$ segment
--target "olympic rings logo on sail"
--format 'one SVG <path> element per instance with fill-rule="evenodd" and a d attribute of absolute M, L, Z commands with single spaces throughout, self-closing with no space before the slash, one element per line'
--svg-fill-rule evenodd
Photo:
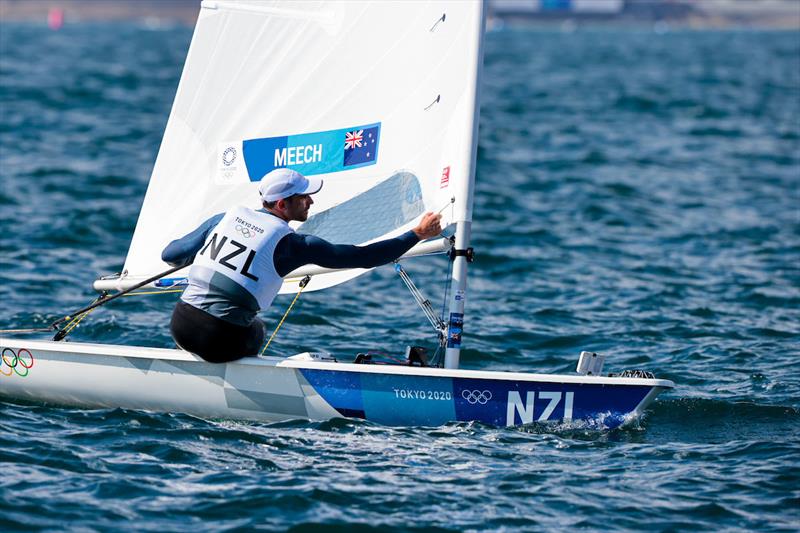
<path fill-rule="evenodd" d="M 21 377 L 26 377 L 34 364 L 34 358 L 31 352 L 24 348 L 16 350 L 9 348 L 3 348 L 0 357 L 0 373 L 4 376 L 11 376 L 15 373 Z"/>
<path fill-rule="evenodd" d="M 246 238 L 250 238 L 255 235 L 254 234 L 249 228 L 240 224 L 235 225 L 235 230 L 240 233 Z"/>
<path fill-rule="evenodd" d="M 472 390 L 464 389 L 461 396 L 471 404 L 478 404 L 485 405 L 492 397 L 491 391 L 487 390 L 479 391 L 481 390 Z"/>

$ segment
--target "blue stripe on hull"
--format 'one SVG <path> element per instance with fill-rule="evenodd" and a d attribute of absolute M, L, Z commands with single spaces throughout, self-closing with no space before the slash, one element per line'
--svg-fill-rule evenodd
<path fill-rule="evenodd" d="M 381 424 L 435 426 L 454 421 L 478 421 L 496 426 L 519 425 L 540 421 L 575 420 L 600 420 L 606 427 L 615 427 L 621 424 L 624 416 L 633 411 L 651 390 L 651 386 L 584 384 L 572 384 L 460 378 L 345 372 L 326 370 L 299 369 L 301 373 L 323 399 L 343 416 L 364 418 Z"/>

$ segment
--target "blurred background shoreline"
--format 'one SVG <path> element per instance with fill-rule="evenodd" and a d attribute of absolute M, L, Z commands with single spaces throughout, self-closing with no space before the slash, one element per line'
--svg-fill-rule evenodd
<path fill-rule="evenodd" d="M 800 30 L 800 1 L 796 0 L 490 0 L 489 30 L 507 26 L 533 26 L 558 27 L 568 30 L 583 26 L 602 26 L 644 28 L 653 27 L 657 32 L 672 29 L 756 29 Z M 0 22 L 13 22 L 46 23 L 55 29 L 66 23 L 118 21 L 132 21 L 154 26 L 172 25 L 176 24 L 194 26 L 201 0 L 0 0 Z"/>

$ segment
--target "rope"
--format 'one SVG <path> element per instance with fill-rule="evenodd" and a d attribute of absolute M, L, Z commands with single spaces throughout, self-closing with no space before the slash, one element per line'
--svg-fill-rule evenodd
<path fill-rule="evenodd" d="M 265 345 L 262 349 L 259 355 L 263 355 L 276 335 L 283 324 L 288 315 L 299 298 L 304 289 L 310 281 L 311 277 L 307 275 L 299 282 L 299 289 L 295 297 L 287 309 L 274 331 Z"/>
<path fill-rule="evenodd" d="M 55 321 L 47 328 L 35 328 L 13 329 L 0 330 L 0 333 L 25 333 L 57 331 L 53 340 L 58 341 L 63 339 L 70 332 L 91 312 L 95 309 L 119 297 L 124 296 L 156 294 L 180 292 L 184 289 L 179 289 L 133 292 L 137 289 L 186 267 L 187 265 L 180 265 L 144 280 L 129 288 L 111 296 L 105 291 L 89 305 Z M 65 322 L 68 322 L 60 331 L 59 326 Z"/>
<path fill-rule="evenodd" d="M 413 297 L 425 316 L 434 328 L 439 334 L 443 334 L 447 327 L 446 323 L 435 314 L 429 300 L 425 298 L 399 263 L 395 263 L 395 270 L 411 293 Z"/>
<path fill-rule="evenodd" d="M 441 316 L 440 320 L 445 324 L 449 323 L 445 319 L 449 293 L 452 282 L 453 261 L 449 261 L 450 266 L 446 271 L 445 289 L 442 303 Z M 441 358 L 443 354 L 443 349 L 446 345 L 447 339 L 447 330 L 446 328 L 439 340 L 439 343 L 436 350 L 429 363 L 432 366 L 439 366 Z"/>
<path fill-rule="evenodd" d="M 71 331 L 75 329 L 82 320 L 92 312 L 99 307 L 99 305 L 107 299 L 107 292 L 104 291 L 88 306 L 55 322 L 50 326 L 57 331 L 53 338 L 54 341 L 59 341 L 65 338 Z M 58 327 L 59 322 L 68 321 L 62 329 L 58 330 Z"/>
<path fill-rule="evenodd" d="M 64 317 L 53 322 L 52 327 L 55 328 L 62 323 L 71 319 L 75 316 L 89 311 L 97 307 L 104 305 L 117 298 L 128 294 L 150 283 L 184 268 L 189 265 L 180 265 L 171 268 L 165 271 L 140 282 L 129 288 L 115 294 L 111 296 L 105 291 L 91 304 Z"/>
<path fill-rule="evenodd" d="M 71 320 L 59 333 L 60 338 L 63 338 L 76 328 L 81 321 L 87 316 L 97 308 L 93 308 L 85 312 L 72 318 Z"/>

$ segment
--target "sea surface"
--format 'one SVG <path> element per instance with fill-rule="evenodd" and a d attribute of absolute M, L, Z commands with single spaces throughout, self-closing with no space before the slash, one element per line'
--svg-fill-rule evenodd
<path fill-rule="evenodd" d="M 487 34 L 474 222 L 475 263 L 470 267 L 463 368 L 572 372 L 581 349 L 605 352 L 607 371 L 642 368 L 677 383 L 637 424 L 614 430 L 543 426 L 499 428 L 475 424 L 395 428 L 345 418 L 327 422 L 245 423 L 118 409 L 89 410 L 0 401 L 0 530 L 112 530 L 167 531 L 249 529 L 312 531 L 322 524 L 344 530 L 517 530 L 796 531 L 800 528 L 800 33 L 740 31 L 557 30 L 505 29 Z M 191 28 L 121 24 L 69 24 L 55 33 L 43 26 L 0 24 L 0 329 L 41 326 L 91 301 L 94 278 L 121 270 L 191 37 Z M 409 342 L 431 343 L 430 329 L 390 267 L 335 289 L 304 295 L 273 345 L 282 354 L 322 348 L 342 357 L 369 350 L 400 351 Z M 167 326 L 174 294 L 115 301 L 92 315 L 70 336 L 70 340 L 172 347 Z M 447 267 L 444 257 L 407 263 L 414 280 L 436 303 L 441 299 Z M 265 319 L 275 321 L 290 299 L 281 297 Z"/>

